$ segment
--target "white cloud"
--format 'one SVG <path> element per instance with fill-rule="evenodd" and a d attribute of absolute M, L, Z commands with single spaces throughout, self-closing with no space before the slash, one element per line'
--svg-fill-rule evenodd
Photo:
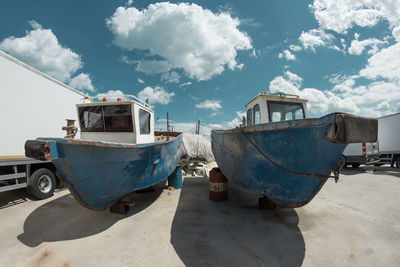
<path fill-rule="evenodd" d="M 292 51 L 297 52 L 301 50 L 302 49 L 301 46 L 297 45 L 290 45 L 289 47 Z"/>
<path fill-rule="evenodd" d="M 351 101 L 347 99 L 343 99 L 329 91 L 324 92 L 314 88 L 310 88 L 300 89 L 303 79 L 299 76 L 287 70 L 283 76 L 279 76 L 274 78 L 270 83 L 270 90 L 273 92 L 283 92 L 291 94 L 299 95 L 299 97 L 308 100 L 309 114 L 320 116 L 330 112 L 342 111 L 343 112 L 351 112 L 356 113 L 360 111 L 355 104 Z"/>
<path fill-rule="evenodd" d="M 171 66 L 168 61 L 162 60 L 159 61 L 155 60 L 141 60 L 143 61 L 139 61 L 137 67 L 136 66 L 136 71 L 143 72 L 147 74 L 152 74 L 163 73 L 168 72 L 171 68 Z"/>
<path fill-rule="evenodd" d="M 170 93 L 166 91 L 161 87 L 154 87 L 156 88 L 149 87 L 145 87 L 143 90 L 138 93 L 138 97 L 143 100 L 146 101 L 147 98 L 150 104 L 156 104 L 158 103 L 164 105 L 168 104 L 173 101 L 172 100 L 173 96 L 175 96 L 175 93 L 173 92 Z"/>
<path fill-rule="evenodd" d="M 294 60 L 296 59 L 295 55 L 290 52 L 290 51 L 286 49 L 287 50 L 282 51 L 282 53 L 279 53 L 278 57 L 281 58 L 285 57 L 287 61 L 288 60 Z"/>
<path fill-rule="evenodd" d="M 400 1 L 386 0 L 375 1 L 367 0 L 338 0 L 334 1 L 328 0 L 315 0 L 311 7 L 314 11 L 315 17 L 322 28 L 332 30 L 342 34 L 348 33 L 346 31 L 356 25 L 362 27 L 370 27 L 376 25 L 381 19 L 385 19 L 393 26 L 399 25 L 400 17 Z"/>
<path fill-rule="evenodd" d="M 384 48 L 372 56 L 368 59 L 368 63 L 366 67 L 360 71 L 360 76 L 370 79 L 374 79 L 381 78 L 387 79 L 390 81 L 400 81 L 400 43 L 397 43 L 389 47 Z"/>
<path fill-rule="evenodd" d="M 80 73 L 80 74 L 71 79 L 69 83 L 70 86 L 76 89 L 81 90 L 95 91 L 95 89 L 92 83 L 91 79 L 89 75 L 85 73 Z"/>
<path fill-rule="evenodd" d="M 203 109 L 210 109 L 214 111 L 216 111 L 222 108 L 221 101 L 217 100 L 208 100 L 208 99 L 200 103 L 195 105 L 196 108 Z"/>
<path fill-rule="evenodd" d="M 374 38 L 370 38 L 360 41 L 358 39 L 359 35 L 355 33 L 355 38 L 351 43 L 350 47 L 348 49 L 349 54 L 354 55 L 361 55 L 364 50 L 367 46 L 371 46 L 371 50 L 368 51 L 368 54 L 375 54 L 378 50 L 378 46 L 387 43 L 387 41 L 377 40 L 379 39 Z"/>
<path fill-rule="evenodd" d="M 26 36 L 17 38 L 17 37 L 12 36 L 5 39 L 0 43 L 0 49 L 28 64 L 49 75 L 62 82 L 67 82 L 78 69 L 82 68 L 83 64 L 80 55 L 61 45 L 51 29 L 43 29 L 41 25 L 35 21 L 31 21 L 30 23 L 33 29 L 27 32 Z"/>
<path fill-rule="evenodd" d="M 225 127 L 221 124 L 209 124 L 208 126 L 214 129 L 222 129 Z"/>
<path fill-rule="evenodd" d="M 394 28 L 392 32 L 393 38 L 394 36 L 397 42 L 400 42 L 400 26 L 398 26 Z"/>
<path fill-rule="evenodd" d="M 195 4 L 182 3 L 178 4 L 164 2 L 150 5 L 141 11 L 133 7 L 119 7 L 111 17 L 107 19 L 106 23 L 114 35 L 114 44 L 124 49 L 131 50 L 135 49 L 149 51 L 149 55 L 157 55 L 168 61 L 170 68 L 182 68 L 189 77 L 199 80 L 207 80 L 223 72 L 226 66 L 232 70 L 241 66 L 236 61 L 237 50 L 247 50 L 252 48 L 251 41 L 247 34 L 238 30 L 240 19 L 232 18 L 230 14 L 225 12 L 219 13 L 214 13 Z"/>
<path fill-rule="evenodd" d="M 320 29 L 313 29 L 306 32 L 302 32 L 299 38 L 299 40 L 305 49 L 309 49 L 315 52 L 315 47 L 322 46 L 330 46 L 332 42 L 335 38 L 332 34 L 327 33 L 324 31 Z"/>
<path fill-rule="evenodd" d="M 183 83 L 179 85 L 180 89 L 182 87 L 184 87 L 188 86 L 192 84 L 192 82 L 185 82 L 187 83 Z"/>
<path fill-rule="evenodd" d="M 180 75 L 176 72 L 175 71 L 171 71 L 171 72 L 163 74 L 161 77 L 161 80 L 166 82 L 173 83 L 179 83 L 180 79 Z"/>
<path fill-rule="evenodd" d="M 137 81 L 142 84 L 144 83 L 144 80 L 140 79 L 142 78 L 137 78 Z"/>

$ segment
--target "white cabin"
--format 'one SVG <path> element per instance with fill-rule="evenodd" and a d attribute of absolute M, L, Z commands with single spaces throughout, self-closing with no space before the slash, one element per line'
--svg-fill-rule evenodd
<path fill-rule="evenodd" d="M 276 93 L 268 92 L 262 92 L 253 99 L 246 105 L 246 125 L 250 125 L 282 121 L 300 119 L 308 118 L 307 108 L 306 106 L 307 100 L 301 99 L 296 95 L 285 94 L 280 92 Z"/>
<path fill-rule="evenodd" d="M 122 101 L 119 97 L 118 101 L 108 102 L 100 102 L 77 104 L 77 108 L 81 139 L 87 140 L 111 142 L 129 144 L 141 144 L 154 142 L 154 112 L 147 103 L 128 100 Z"/>

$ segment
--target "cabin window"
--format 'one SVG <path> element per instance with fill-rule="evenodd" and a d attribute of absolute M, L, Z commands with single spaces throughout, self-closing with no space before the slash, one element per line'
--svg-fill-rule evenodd
<path fill-rule="evenodd" d="M 133 132 L 133 125 L 132 120 L 131 105 L 107 105 L 105 106 L 95 106 L 79 107 L 78 110 L 82 132 Z"/>
<path fill-rule="evenodd" d="M 277 101 L 267 101 L 269 114 L 269 118 L 270 122 L 273 122 L 287 120 L 301 119 L 305 118 L 304 111 L 302 103 L 283 102 Z"/>
<path fill-rule="evenodd" d="M 105 132 L 133 132 L 133 125 L 132 120 L 131 105 L 107 105 L 103 106 L 103 110 L 105 127 Z"/>
<path fill-rule="evenodd" d="M 150 113 L 142 109 L 139 109 L 139 118 L 140 130 L 140 134 L 150 134 Z"/>
<path fill-rule="evenodd" d="M 90 106 L 86 107 L 81 107 L 79 108 L 79 112 L 81 127 L 81 131 L 84 132 L 104 132 L 104 125 L 102 113 L 102 107 L 100 106 Z"/>
<path fill-rule="evenodd" d="M 254 113 L 254 124 L 260 124 L 261 122 L 260 112 L 260 108 L 258 104 L 256 105 L 255 105 L 253 109 Z"/>
<path fill-rule="evenodd" d="M 252 109 L 248 109 L 247 112 L 247 125 L 252 125 Z"/>

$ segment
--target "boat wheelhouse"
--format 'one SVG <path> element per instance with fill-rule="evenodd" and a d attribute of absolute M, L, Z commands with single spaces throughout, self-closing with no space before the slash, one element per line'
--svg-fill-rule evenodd
<path fill-rule="evenodd" d="M 119 101 L 108 102 L 105 97 L 102 102 L 97 102 L 77 104 L 77 108 L 80 130 L 81 139 L 87 140 L 111 142 L 127 144 L 142 144 L 154 142 L 154 112 L 151 108 L 150 105 L 139 99 L 133 100 L 134 96 L 122 96 L 118 98 Z"/>
<path fill-rule="evenodd" d="M 275 93 L 267 92 L 261 92 L 246 105 L 246 126 L 257 124 L 290 120 L 303 119 L 308 118 L 307 107 L 307 100 L 301 99 L 297 95 L 287 94 L 280 92 Z"/>

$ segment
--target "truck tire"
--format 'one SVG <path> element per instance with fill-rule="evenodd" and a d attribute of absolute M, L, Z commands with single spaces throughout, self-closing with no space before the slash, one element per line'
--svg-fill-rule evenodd
<path fill-rule="evenodd" d="M 56 181 L 54 173 L 50 170 L 45 168 L 40 168 L 33 173 L 30 178 L 28 188 L 29 186 L 28 192 L 29 192 L 34 196 L 39 199 L 45 199 L 50 197 L 53 196 L 54 191 L 56 186 Z"/>
<path fill-rule="evenodd" d="M 351 164 L 353 168 L 358 168 L 360 165 L 360 163 L 353 163 Z"/>
<path fill-rule="evenodd" d="M 395 164 L 396 168 L 400 168 L 400 157 L 397 157 L 396 162 L 395 160 Z"/>

